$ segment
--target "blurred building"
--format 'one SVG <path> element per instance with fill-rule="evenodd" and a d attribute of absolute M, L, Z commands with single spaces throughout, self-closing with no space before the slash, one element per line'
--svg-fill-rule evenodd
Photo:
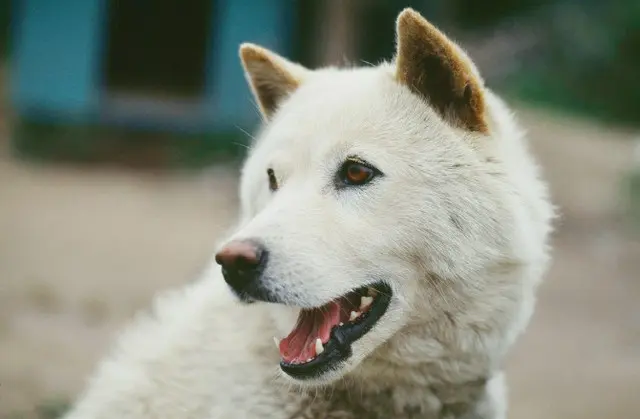
<path fill-rule="evenodd" d="M 235 125 L 246 125 L 258 116 L 251 107 L 249 95 L 239 63 L 237 49 L 240 42 L 255 41 L 286 54 L 289 48 L 287 33 L 291 19 L 285 1 L 257 0 L 246 2 L 227 0 L 16 0 L 13 4 L 13 23 L 11 56 L 11 101 L 17 116 L 22 122 L 87 125 L 95 124 L 180 132 L 204 132 L 226 130 Z"/>

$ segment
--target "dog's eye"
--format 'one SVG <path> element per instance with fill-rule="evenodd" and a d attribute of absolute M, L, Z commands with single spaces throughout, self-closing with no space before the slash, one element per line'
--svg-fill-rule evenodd
<path fill-rule="evenodd" d="M 355 160 L 347 160 L 341 167 L 338 173 L 339 180 L 343 185 L 356 186 L 367 184 L 378 175 L 381 173 L 378 170 L 364 162 Z"/>

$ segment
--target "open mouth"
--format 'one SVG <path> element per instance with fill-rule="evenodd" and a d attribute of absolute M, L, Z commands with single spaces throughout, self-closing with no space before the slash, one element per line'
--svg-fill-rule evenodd
<path fill-rule="evenodd" d="M 386 283 L 380 282 L 359 289 L 317 308 L 301 310 L 296 324 L 291 333 L 280 341 L 276 340 L 281 356 L 281 369 L 293 378 L 306 379 L 316 377 L 330 370 L 351 356 L 351 344 L 369 332 L 387 310 L 391 299 L 391 289 Z"/>

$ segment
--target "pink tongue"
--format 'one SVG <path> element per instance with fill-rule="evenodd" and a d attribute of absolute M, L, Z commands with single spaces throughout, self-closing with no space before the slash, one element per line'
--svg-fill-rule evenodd
<path fill-rule="evenodd" d="M 332 302 L 320 308 L 307 310 L 305 309 L 301 310 L 296 324 L 292 332 L 280 342 L 279 348 L 282 359 L 288 363 L 304 363 L 316 356 L 316 339 L 320 338 L 323 344 L 327 343 L 330 337 L 330 333 L 333 326 L 337 325 L 340 321 L 341 308 L 338 302 Z"/>

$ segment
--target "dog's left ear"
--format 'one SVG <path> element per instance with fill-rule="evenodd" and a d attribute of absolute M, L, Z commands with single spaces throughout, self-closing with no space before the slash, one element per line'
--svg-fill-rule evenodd
<path fill-rule="evenodd" d="M 407 8 L 400 13 L 397 20 L 397 38 L 396 77 L 398 81 L 425 99 L 446 119 L 458 127 L 474 132 L 485 133 L 489 131 L 485 116 L 485 103 L 483 93 L 483 83 L 473 63 L 460 48 L 414 10 Z"/>
<path fill-rule="evenodd" d="M 275 53 L 254 44 L 245 43 L 240 46 L 240 57 L 249 84 L 263 115 L 267 120 L 274 114 L 278 107 L 292 92 L 296 90 L 309 70 L 300 65 L 291 62 Z"/>

